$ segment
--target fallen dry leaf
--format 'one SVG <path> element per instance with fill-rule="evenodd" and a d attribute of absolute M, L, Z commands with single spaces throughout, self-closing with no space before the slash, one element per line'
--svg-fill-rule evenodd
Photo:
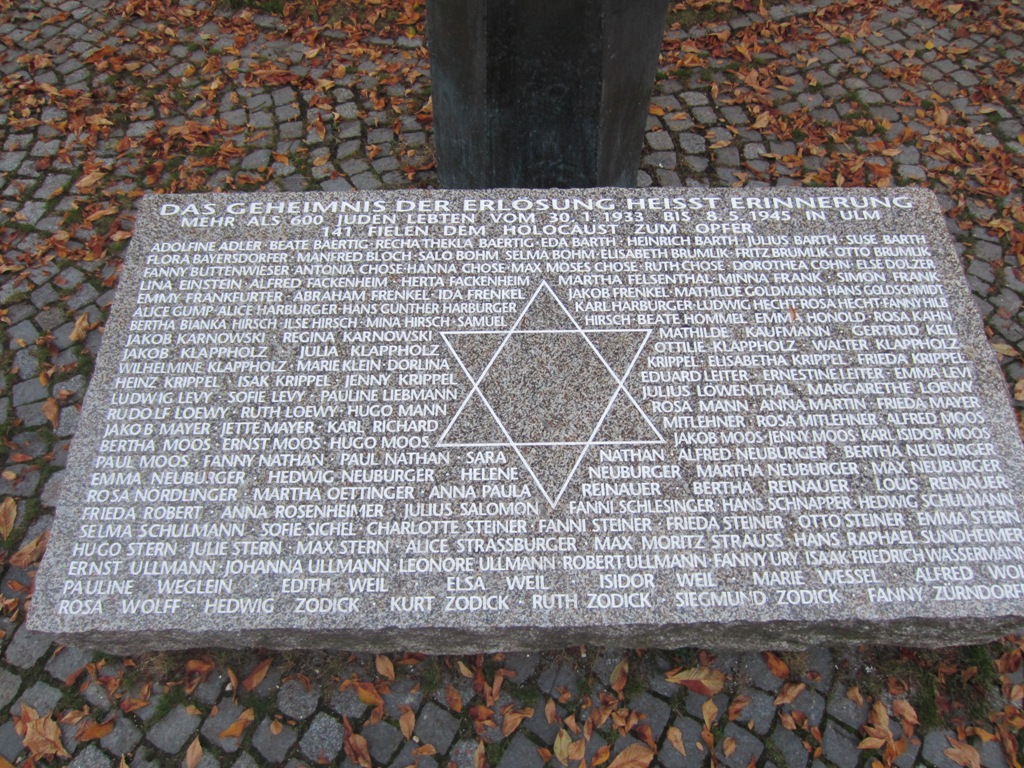
<path fill-rule="evenodd" d="M 721 671 L 706 667 L 697 667 L 684 670 L 678 669 L 666 673 L 666 678 L 668 682 L 681 685 L 694 692 L 707 697 L 714 696 L 723 689 L 725 681 L 725 675 Z"/>
<path fill-rule="evenodd" d="M 247 727 L 254 721 L 255 717 L 254 711 L 251 707 L 242 712 L 236 720 L 219 734 L 219 738 L 237 738 L 241 737 Z"/>
<path fill-rule="evenodd" d="M 653 759 L 654 755 L 650 748 L 643 744 L 634 743 L 622 751 L 612 762 L 608 768 L 647 768 Z"/>
<path fill-rule="evenodd" d="M 525 720 L 533 716 L 534 710 L 531 706 L 520 710 L 515 710 L 511 704 L 501 710 L 503 719 L 502 722 L 502 736 L 506 737 L 512 734 L 520 725 Z"/>
<path fill-rule="evenodd" d="M 611 688 L 621 697 L 628 679 L 628 673 L 629 667 L 627 659 L 622 659 L 615 667 L 612 672 L 610 679 Z"/>
<path fill-rule="evenodd" d="M 186 768 L 197 768 L 198 765 L 203 756 L 203 749 L 197 736 L 190 745 L 187 750 L 185 758 L 185 762 Z"/>
<path fill-rule="evenodd" d="M 375 661 L 376 669 L 381 676 L 392 682 L 396 680 L 394 666 L 390 658 L 382 654 L 376 656 Z"/>
<path fill-rule="evenodd" d="M 400 730 L 406 739 L 411 739 L 414 731 L 416 718 L 415 714 L 409 706 L 403 704 L 402 709 L 402 713 L 399 719 Z"/>
<path fill-rule="evenodd" d="M 46 548 L 49 536 L 49 531 L 45 531 L 26 544 L 13 555 L 10 560 L 10 565 L 20 568 L 27 568 L 37 562 L 42 556 Z"/>
<path fill-rule="evenodd" d="M 241 683 L 242 690 L 246 692 L 250 692 L 260 685 L 266 677 L 273 659 L 267 658 L 260 663 Z"/>
<path fill-rule="evenodd" d="M 965 768 L 981 768 L 980 753 L 972 746 L 964 741 L 963 742 L 947 735 L 947 739 L 951 746 L 944 750 L 944 754 L 959 765 Z"/>
<path fill-rule="evenodd" d="M 686 756 L 686 751 L 681 730 L 678 727 L 672 726 L 667 729 L 667 739 L 670 745 L 678 751 L 681 755 Z"/>
<path fill-rule="evenodd" d="M 36 711 L 27 705 L 21 704 L 20 716 L 15 716 L 15 730 L 22 738 L 22 743 L 30 752 L 33 758 L 47 759 L 56 757 L 67 758 L 72 756 L 64 749 L 61 739 L 61 735 L 59 727 L 50 714 L 40 717 Z"/>
<path fill-rule="evenodd" d="M 54 429 L 58 428 L 60 410 L 57 400 L 52 397 L 46 399 L 42 407 L 43 414 L 51 424 Z"/>
<path fill-rule="evenodd" d="M 790 668 L 779 656 L 772 652 L 764 652 L 762 655 L 771 673 L 776 677 L 783 680 L 789 677 L 790 673 Z"/>
<path fill-rule="evenodd" d="M 707 729 L 710 730 L 717 719 L 719 711 L 717 706 L 712 699 L 708 698 L 702 706 L 702 715 L 704 724 Z"/>
<path fill-rule="evenodd" d="M 17 514 L 17 508 L 15 500 L 11 497 L 6 497 L 0 505 L 0 538 L 7 539 L 13 528 Z"/>
<path fill-rule="evenodd" d="M 806 683 L 785 683 L 777 696 L 773 702 L 775 706 L 792 703 L 806 688 Z"/>
<path fill-rule="evenodd" d="M 449 706 L 454 712 L 459 713 L 463 710 L 463 702 L 459 691 L 449 684 L 446 688 L 446 700 Z"/>
<path fill-rule="evenodd" d="M 76 738 L 79 742 L 83 742 L 102 738 L 114 730 L 115 724 L 113 718 L 103 723 L 98 723 L 93 720 L 83 721 L 76 734 Z"/>
<path fill-rule="evenodd" d="M 68 338 L 74 342 L 84 342 L 87 337 L 90 325 L 89 318 L 87 313 L 83 313 L 77 317 L 72 330 Z"/>

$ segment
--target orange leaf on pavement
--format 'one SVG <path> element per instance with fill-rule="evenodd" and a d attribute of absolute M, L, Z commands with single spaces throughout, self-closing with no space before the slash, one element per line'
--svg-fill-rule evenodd
<path fill-rule="evenodd" d="M 399 720 L 400 729 L 403 735 L 407 740 L 412 738 L 415 726 L 416 715 L 411 708 L 403 704 L 403 710 Z"/>
<path fill-rule="evenodd" d="M 17 509 L 15 500 L 11 497 L 6 497 L 0 505 L 0 538 L 7 539 L 13 528 L 17 514 Z"/>
<path fill-rule="evenodd" d="M 375 659 L 375 665 L 379 674 L 390 681 L 395 681 L 395 672 L 393 664 L 390 658 L 382 654 L 378 654 Z"/>
<path fill-rule="evenodd" d="M 629 746 L 618 755 L 610 764 L 609 768 L 647 768 L 650 764 L 654 757 L 654 753 L 645 745 L 636 743 Z"/>
<path fill-rule="evenodd" d="M 780 679 L 786 679 L 790 674 L 790 670 L 787 664 L 778 656 L 772 652 L 764 652 L 762 655 L 771 673 L 776 677 Z"/>
<path fill-rule="evenodd" d="M 203 756 L 203 750 L 198 737 L 198 735 L 190 745 L 186 753 L 185 760 L 186 768 L 197 768 L 197 767 Z"/>
<path fill-rule="evenodd" d="M 267 658 L 258 665 L 242 682 L 241 686 L 244 692 L 250 692 L 260 685 L 266 677 L 272 662 L 271 658 Z"/>
<path fill-rule="evenodd" d="M 240 716 L 230 725 L 219 734 L 219 738 L 239 738 L 245 730 L 255 719 L 254 711 L 251 707 L 242 712 Z"/>
<path fill-rule="evenodd" d="M 721 671 L 705 667 L 697 667 L 684 670 L 677 669 L 666 673 L 667 682 L 675 683 L 706 697 L 712 697 L 722 690 L 725 682 L 725 676 Z"/>

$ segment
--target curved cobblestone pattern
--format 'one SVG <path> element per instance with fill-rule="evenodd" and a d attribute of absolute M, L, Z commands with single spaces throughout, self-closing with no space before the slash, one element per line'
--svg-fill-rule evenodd
<path fill-rule="evenodd" d="M 682 766 L 1020 766 L 1023 692 L 1022 640 L 927 652 L 892 648 L 818 648 L 790 654 L 572 648 L 559 652 L 464 657 L 197 651 L 121 659 L 51 644 L 21 628 L 68 453 L 132 223 L 132 202 L 145 191 L 365 189 L 436 185 L 430 146 L 429 64 L 422 43 L 421 5 L 361 3 L 358 17 L 325 20 L 228 10 L 201 0 L 8 0 L 0 3 L 0 275 L 0 322 L 4 358 L 0 592 L 0 765 L 145 766 L 539 766 L 543 765 Z M 1024 411 L 1024 201 L 1024 16 L 1018 3 L 873 0 L 845 3 L 822 1 L 733 14 L 723 21 L 693 22 L 677 13 L 666 38 L 646 136 L 640 185 L 925 185 L 937 192 L 958 243 L 978 310 L 1001 360 L 1019 419 Z"/>

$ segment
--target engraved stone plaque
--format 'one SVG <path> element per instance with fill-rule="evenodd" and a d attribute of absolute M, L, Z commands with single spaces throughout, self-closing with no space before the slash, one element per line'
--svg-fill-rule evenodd
<path fill-rule="evenodd" d="M 596 190 L 153 196 L 144 200 L 74 445 L 49 548 L 38 576 L 29 622 L 67 641 L 121 651 L 211 645 L 454 652 L 561 646 L 574 643 L 764 647 L 866 641 L 940 645 L 983 640 L 1024 626 L 1024 461 L 1002 377 L 983 334 L 935 200 L 924 190 L 720 189 Z"/>

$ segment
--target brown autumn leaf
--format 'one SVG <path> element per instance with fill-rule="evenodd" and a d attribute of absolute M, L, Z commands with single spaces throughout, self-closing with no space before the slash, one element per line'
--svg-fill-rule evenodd
<path fill-rule="evenodd" d="M 610 745 L 604 744 L 594 754 L 591 761 L 591 766 L 597 766 L 606 762 L 610 757 L 611 749 Z"/>
<path fill-rule="evenodd" d="M 16 732 L 22 736 L 22 743 L 30 752 L 33 758 L 43 759 L 56 757 L 67 758 L 72 757 L 63 747 L 60 730 L 57 724 L 49 714 L 41 718 L 34 709 L 22 703 L 20 716 L 15 717 Z"/>
<path fill-rule="evenodd" d="M 98 723 L 92 720 L 83 721 L 77 731 L 76 738 L 79 742 L 82 742 L 99 739 L 112 732 L 115 726 L 114 720 L 110 719 L 104 723 Z"/>
<path fill-rule="evenodd" d="M 790 673 L 790 667 L 778 656 L 772 652 L 764 652 L 762 655 L 771 673 L 776 677 L 783 680 L 789 677 Z"/>
<path fill-rule="evenodd" d="M 668 682 L 681 685 L 694 692 L 707 697 L 712 697 L 723 689 L 725 681 L 725 675 L 721 671 L 705 667 L 697 667 L 684 670 L 678 669 L 666 673 L 666 678 Z"/>
<path fill-rule="evenodd" d="M 555 738 L 553 746 L 554 756 L 563 766 L 568 765 L 569 757 L 569 749 L 572 743 L 572 738 L 566 729 L 561 728 Z"/>
<path fill-rule="evenodd" d="M 628 673 L 629 667 L 627 659 L 622 659 L 615 667 L 612 672 L 610 679 L 611 688 L 621 697 L 628 679 Z"/>
<path fill-rule="evenodd" d="M 867 750 L 873 750 L 881 748 L 885 746 L 887 742 L 886 739 L 873 736 L 866 737 L 859 742 L 858 749 Z"/>
<path fill-rule="evenodd" d="M 412 754 L 415 756 L 428 756 L 435 755 L 437 752 L 436 747 L 428 743 L 420 746 L 413 750 Z"/>
<path fill-rule="evenodd" d="M 650 748 L 643 744 L 638 743 L 634 743 L 621 752 L 612 762 L 608 768 L 647 768 L 653 759 L 654 755 Z"/>
<path fill-rule="evenodd" d="M 545 717 L 548 724 L 554 724 L 557 719 L 557 712 L 555 702 L 550 697 L 545 705 Z"/>
<path fill-rule="evenodd" d="M 723 754 L 727 757 L 730 757 L 736 748 L 736 742 L 734 737 L 730 736 L 724 739 L 722 743 Z"/>
<path fill-rule="evenodd" d="M 719 711 L 717 706 L 712 699 L 708 698 L 702 706 L 702 716 L 705 727 L 709 730 L 711 730 L 712 726 L 717 719 Z"/>
<path fill-rule="evenodd" d="M 84 313 L 77 317 L 72 330 L 68 338 L 74 342 L 81 342 L 86 340 L 88 333 L 90 324 L 88 314 Z"/>
<path fill-rule="evenodd" d="M 283 731 L 283 723 L 276 719 L 271 721 L 270 725 L 268 726 L 270 733 L 274 736 L 280 735 Z"/>
<path fill-rule="evenodd" d="M 17 514 L 17 508 L 15 500 L 11 497 L 6 497 L 0 505 L 0 538 L 7 539 L 13 528 Z"/>
<path fill-rule="evenodd" d="M 49 536 L 49 531 L 45 531 L 25 545 L 14 554 L 9 561 L 10 565 L 20 568 L 27 568 L 37 562 L 42 556 L 46 548 Z"/>
<path fill-rule="evenodd" d="M 531 706 L 520 710 L 515 710 L 511 704 L 501 710 L 503 718 L 502 723 L 502 733 L 503 737 L 509 736 L 520 726 L 523 721 L 532 717 L 534 713 L 534 709 Z"/>
<path fill-rule="evenodd" d="M 58 427 L 60 410 L 57 400 L 52 397 L 46 399 L 42 407 L 42 412 L 55 430 Z"/>
<path fill-rule="evenodd" d="M 470 679 L 474 679 L 474 674 L 469 668 L 463 661 L 459 660 L 457 663 L 457 668 L 460 674 L 464 677 Z"/>
<path fill-rule="evenodd" d="M 186 768 L 196 768 L 203 756 L 203 749 L 197 736 L 190 745 L 187 750 L 185 758 L 185 762 Z"/>
<path fill-rule="evenodd" d="M 463 702 L 459 691 L 449 684 L 446 688 L 446 700 L 449 706 L 454 712 L 459 713 L 463 710 Z"/>
<path fill-rule="evenodd" d="M 261 684 L 266 677 L 273 659 L 267 658 L 260 663 L 241 683 L 242 690 L 246 692 L 251 692 Z"/>
<path fill-rule="evenodd" d="M 392 682 L 396 680 L 394 666 L 390 658 L 382 654 L 376 656 L 375 661 L 376 669 L 381 676 Z"/>
<path fill-rule="evenodd" d="M 793 683 L 789 682 L 784 684 L 780 692 L 773 702 L 775 706 L 792 703 L 806 688 L 806 683 Z"/>
<path fill-rule="evenodd" d="M 366 682 L 358 681 L 354 683 L 358 699 L 368 706 L 375 707 L 383 706 L 384 702 L 376 687 L 372 683 Z"/>
<path fill-rule="evenodd" d="M 344 742 L 344 749 L 347 757 L 362 768 L 373 768 L 372 759 L 369 752 L 368 742 L 365 737 L 360 734 L 351 733 L 346 735 Z"/>
<path fill-rule="evenodd" d="M 236 720 L 219 734 L 219 738 L 240 738 L 248 726 L 254 721 L 255 717 L 254 711 L 251 707 L 242 712 Z"/>
<path fill-rule="evenodd" d="M 915 726 L 919 724 L 918 716 L 913 706 L 906 699 L 898 699 L 893 701 L 892 707 L 895 715 L 904 725 L 911 725 Z"/>
<path fill-rule="evenodd" d="M 406 739 L 411 739 L 414 731 L 416 718 L 412 709 L 407 705 L 402 705 L 402 713 L 399 719 L 400 730 Z"/>
<path fill-rule="evenodd" d="M 486 749 L 483 741 L 478 741 L 477 747 L 475 749 L 473 755 L 473 768 L 487 768 L 486 755 Z"/>
<path fill-rule="evenodd" d="M 858 706 L 864 706 L 864 700 L 862 695 L 857 686 L 851 686 L 846 693 L 846 697 Z"/>
<path fill-rule="evenodd" d="M 686 751 L 681 730 L 678 727 L 672 726 L 667 729 L 667 739 L 669 744 L 678 751 L 681 755 L 686 756 Z"/>
<path fill-rule="evenodd" d="M 951 746 L 944 750 L 944 754 L 959 765 L 965 768 L 981 768 L 980 753 L 972 746 L 964 741 L 963 742 L 947 735 L 947 739 Z"/>
<path fill-rule="evenodd" d="M 182 689 L 187 693 L 191 694 L 198 686 L 207 680 L 215 665 L 213 662 L 207 659 L 191 659 L 186 663 L 185 676 L 185 682 Z"/>

